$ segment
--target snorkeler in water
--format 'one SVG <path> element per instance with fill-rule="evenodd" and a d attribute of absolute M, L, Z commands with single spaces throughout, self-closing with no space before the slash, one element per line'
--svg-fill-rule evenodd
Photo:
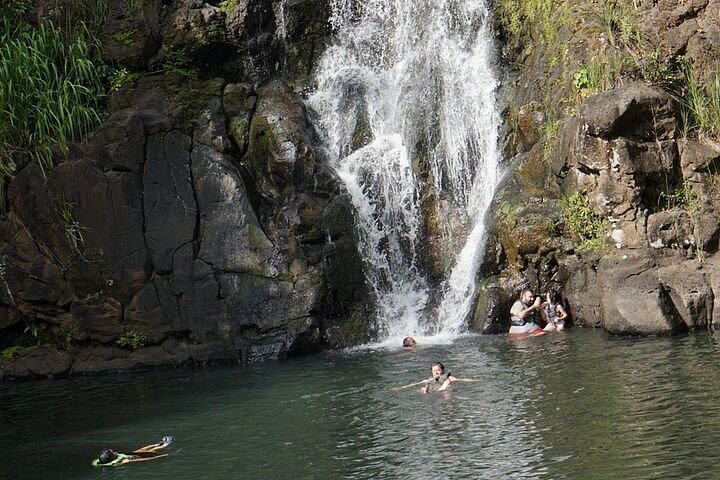
<path fill-rule="evenodd" d="M 163 437 L 161 442 L 145 446 L 137 449 L 128 454 L 120 453 L 108 448 L 102 450 L 96 459 L 91 464 L 96 467 L 113 467 L 135 462 L 141 462 L 153 460 L 167 456 L 167 453 L 158 454 L 157 452 L 167 447 L 174 442 L 175 438 L 169 435 Z"/>
<path fill-rule="evenodd" d="M 450 389 L 450 388 L 454 382 L 474 382 L 478 380 L 460 378 L 453 376 L 450 372 L 446 373 L 444 365 L 440 362 L 435 362 L 431 364 L 431 372 L 432 376 L 430 378 L 396 388 L 393 390 L 399 390 L 415 386 L 422 385 L 420 391 L 424 394 L 436 391 L 444 391 Z"/>
<path fill-rule="evenodd" d="M 408 336 L 403 339 L 402 346 L 404 348 L 414 348 L 417 343 L 417 341 L 412 337 Z"/>

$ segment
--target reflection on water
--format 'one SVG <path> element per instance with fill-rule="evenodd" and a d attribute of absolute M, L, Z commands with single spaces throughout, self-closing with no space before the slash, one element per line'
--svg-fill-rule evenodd
<path fill-rule="evenodd" d="M 716 478 L 720 424 L 720 383 L 715 373 L 719 339 L 710 332 L 670 338 L 615 338 L 600 332 L 578 329 L 566 333 L 511 341 L 503 336 L 466 337 L 446 345 L 421 345 L 412 351 L 393 348 L 328 355 L 243 368 L 168 371 L 0 385 L 1 457 L 0 478 L 16 479 L 160 479 L 297 478 L 308 479 L 489 478 L 583 479 Z M 105 471 L 90 467 L 92 458 L 103 446 L 125 451 L 159 440 L 165 433 L 177 436 L 169 458 Z M 456 376 L 483 379 L 480 383 L 462 384 L 450 392 L 422 396 L 415 388 L 393 393 L 390 388 L 428 377 L 430 362 L 441 360 Z"/>

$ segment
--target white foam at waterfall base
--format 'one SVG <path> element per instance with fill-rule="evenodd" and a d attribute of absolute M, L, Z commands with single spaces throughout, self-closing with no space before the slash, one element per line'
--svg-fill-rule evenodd
<path fill-rule="evenodd" d="M 493 49 L 489 12 L 483 0 L 373 0 L 364 2 L 337 0 L 332 2 L 331 24 L 336 35 L 321 59 L 316 77 L 318 89 L 308 98 L 308 106 L 318 114 L 318 127 L 323 131 L 332 164 L 348 188 L 356 208 L 360 253 L 364 260 L 366 279 L 377 305 L 377 321 L 381 344 L 407 335 L 449 337 L 464 333 L 474 301 L 477 267 L 484 243 L 483 219 L 497 181 L 497 134 L 499 122 L 495 96 L 497 82 L 491 66 Z M 455 222 L 439 225 L 434 241 L 449 268 L 434 285 L 426 277 L 422 254 L 426 213 L 420 207 L 420 194 L 435 197 L 437 221 Z M 423 186 L 415 173 L 419 165 L 426 170 Z"/>

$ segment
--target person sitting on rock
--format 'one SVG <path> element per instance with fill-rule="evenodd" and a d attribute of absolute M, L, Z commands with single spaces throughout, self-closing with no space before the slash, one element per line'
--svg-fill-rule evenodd
<path fill-rule="evenodd" d="M 559 293 L 554 290 L 550 290 L 546 296 L 546 300 L 543 304 L 542 314 L 543 318 L 546 322 L 546 326 L 544 327 L 544 331 L 549 332 L 556 332 L 564 330 L 565 326 L 565 320 L 568 315 L 561 303 Z"/>
<path fill-rule="evenodd" d="M 153 460 L 167 456 L 167 453 L 159 454 L 157 452 L 168 447 L 175 440 L 173 436 L 164 436 L 160 442 L 142 447 L 135 450 L 130 454 L 123 454 L 107 448 L 102 450 L 96 459 L 91 464 L 96 467 L 114 467 L 135 462 L 141 462 Z"/>
<path fill-rule="evenodd" d="M 512 306 L 510 311 L 511 319 L 511 326 L 509 332 L 510 335 L 523 335 L 543 333 L 542 328 L 538 325 L 541 306 L 540 296 L 536 298 L 531 290 L 526 288 L 522 290 L 520 297 Z"/>

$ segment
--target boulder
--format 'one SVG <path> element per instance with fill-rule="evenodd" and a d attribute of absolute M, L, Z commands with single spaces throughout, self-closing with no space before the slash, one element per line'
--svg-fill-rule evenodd
<path fill-rule="evenodd" d="M 657 269 L 657 275 L 660 283 L 668 294 L 675 308 L 688 328 L 692 330 L 699 328 L 706 329 L 711 325 L 715 299 L 712 287 L 708 282 L 702 265 L 698 262 L 685 262 L 685 263 L 666 266 Z"/>
<path fill-rule="evenodd" d="M 610 333 L 628 335 L 667 335 L 677 333 L 688 328 L 673 302 L 668 290 L 659 280 L 656 270 L 657 264 L 652 254 L 645 250 L 643 251 L 624 251 L 623 255 L 617 254 L 602 259 L 598 266 L 598 286 L 602 294 L 601 301 L 603 315 L 602 324 L 603 329 Z"/>

